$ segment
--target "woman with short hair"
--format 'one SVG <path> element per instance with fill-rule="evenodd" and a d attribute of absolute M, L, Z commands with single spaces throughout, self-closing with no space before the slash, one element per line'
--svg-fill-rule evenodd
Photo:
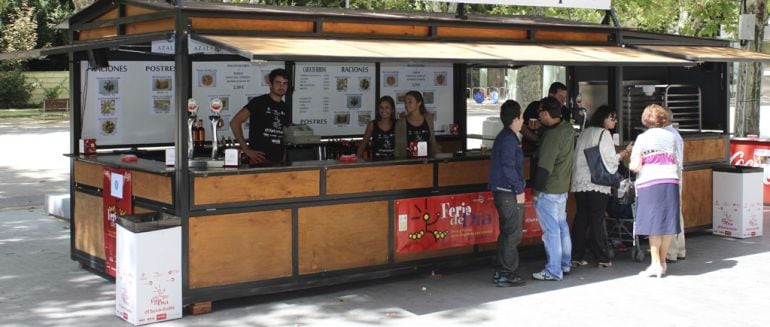
<path fill-rule="evenodd" d="M 635 184 L 637 192 L 637 206 L 635 234 L 640 235 L 648 235 L 651 255 L 651 265 L 639 275 L 661 277 L 665 275 L 666 269 L 665 257 L 673 236 L 681 231 L 679 220 L 679 192 L 680 182 L 677 170 L 679 163 L 675 135 L 663 128 L 671 122 L 665 108 L 654 103 L 645 108 L 642 115 L 642 124 L 648 129 L 637 137 L 631 156 L 629 169 L 637 173 Z"/>

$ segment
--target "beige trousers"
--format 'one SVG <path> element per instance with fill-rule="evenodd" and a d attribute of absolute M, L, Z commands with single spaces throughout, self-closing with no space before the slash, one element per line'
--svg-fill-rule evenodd
<path fill-rule="evenodd" d="M 681 232 L 673 237 L 671 243 L 667 252 L 666 259 L 670 261 L 675 261 L 679 258 L 683 258 L 686 257 L 685 241 L 684 224 L 682 210 L 682 196 L 681 196 L 683 187 L 682 182 L 682 174 L 680 171 L 679 175 L 680 179 L 680 186 L 679 190 L 680 204 L 680 222 Z"/>

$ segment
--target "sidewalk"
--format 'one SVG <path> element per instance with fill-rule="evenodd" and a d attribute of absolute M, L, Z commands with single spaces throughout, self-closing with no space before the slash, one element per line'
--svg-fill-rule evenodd
<path fill-rule="evenodd" d="M 435 275 L 416 275 L 275 295 L 215 302 L 212 313 L 153 325 L 158 326 L 353 326 L 372 325 L 395 326 L 654 326 L 770 326 L 770 316 L 765 309 L 770 299 L 770 207 L 764 207 L 765 237 L 741 240 L 702 234 L 688 236 L 688 260 L 669 265 L 669 276 L 660 280 L 635 276 L 648 264 L 632 262 L 629 253 L 619 253 L 610 269 L 578 268 L 562 282 L 539 282 L 530 280 L 521 288 L 497 288 L 490 281 L 492 268 L 479 266 L 447 271 L 437 271 Z M 131 326 L 114 316 L 114 284 L 82 269 L 70 257 L 69 223 L 47 216 L 42 207 L 44 194 L 68 191 L 69 161 L 60 154 L 68 152 L 68 121 L 5 120 L 0 122 L 0 208 L 0 326 Z M 542 268 L 544 257 L 522 261 L 521 272 L 525 276 Z"/>
<path fill-rule="evenodd" d="M 619 253 L 612 268 L 578 268 L 562 282 L 541 282 L 530 280 L 521 288 L 497 288 L 490 283 L 492 268 L 479 266 L 449 271 L 438 271 L 436 275 L 416 275 L 284 294 L 215 302 L 213 313 L 200 316 L 186 316 L 180 320 L 161 323 L 155 326 L 352 326 L 371 325 L 410 326 L 430 324 L 436 326 L 496 326 L 507 325 L 530 326 L 680 326 L 767 326 L 770 322 L 766 307 L 770 300 L 770 234 L 770 208 L 765 207 L 765 237 L 741 240 L 719 237 L 703 233 L 688 237 L 688 259 L 669 265 L 669 276 L 659 280 L 635 275 L 648 264 L 632 262 L 628 253 Z M 69 259 L 69 231 L 67 222 L 46 216 L 41 207 L 24 209 L 0 209 L 0 326 L 131 326 L 114 316 L 114 284 L 79 268 L 77 263 Z M 543 258 L 523 260 L 521 270 L 525 274 L 540 270 Z"/>

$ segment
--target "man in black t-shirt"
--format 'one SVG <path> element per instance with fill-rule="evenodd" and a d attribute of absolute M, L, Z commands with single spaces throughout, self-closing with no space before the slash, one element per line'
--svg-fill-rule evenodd
<path fill-rule="evenodd" d="M 528 123 L 531 119 L 539 119 L 539 115 L 538 111 L 540 107 L 540 101 L 534 101 L 528 105 L 523 115 L 524 121 L 524 125 L 521 131 L 525 139 L 536 143 L 538 139 L 538 134 L 529 128 Z M 569 121 L 571 116 L 570 110 L 566 107 L 568 94 L 568 89 L 562 82 L 554 82 L 549 86 L 548 96 L 556 98 L 562 105 L 562 117 L 561 115 L 562 120 Z"/>
<path fill-rule="evenodd" d="M 283 127 L 289 124 L 286 105 L 282 99 L 288 89 L 289 74 L 285 69 L 274 69 L 269 75 L 269 93 L 252 99 L 231 120 L 230 127 L 243 152 L 249 157 L 251 163 L 279 163 L 285 161 L 285 151 L 283 143 Z M 249 119 L 249 144 L 248 148 L 242 130 L 242 124 Z"/>

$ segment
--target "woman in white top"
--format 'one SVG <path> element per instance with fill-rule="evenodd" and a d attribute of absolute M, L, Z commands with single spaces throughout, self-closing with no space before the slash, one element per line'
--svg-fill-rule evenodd
<path fill-rule="evenodd" d="M 610 193 L 610 186 L 605 186 L 592 183 L 588 164 L 584 153 L 584 149 L 599 145 L 603 163 L 609 172 L 617 172 L 619 161 L 628 156 L 630 148 L 616 154 L 610 130 L 615 128 L 617 122 L 616 111 L 608 106 L 604 105 L 596 109 L 590 118 L 587 128 L 581 132 L 576 144 L 575 157 L 570 191 L 574 192 L 577 208 L 571 235 L 573 247 L 572 252 L 573 267 L 582 266 L 589 264 L 585 259 L 586 233 L 590 230 L 590 236 L 589 248 L 597 262 L 597 266 L 606 268 L 612 265 L 609 256 L 606 231 L 604 227 L 605 213 Z"/>
<path fill-rule="evenodd" d="M 678 170 L 680 158 L 674 134 L 663 128 L 671 123 L 666 109 L 657 104 L 653 104 L 646 107 L 642 115 L 642 124 L 649 129 L 637 137 L 634 148 L 631 154 L 629 169 L 638 173 L 635 183 L 637 191 L 637 206 L 635 232 L 638 235 L 648 235 L 649 239 L 651 255 L 651 265 L 639 275 L 663 277 L 666 271 L 665 258 L 673 236 L 681 231 L 679 216 L 679 177 Z"/>

